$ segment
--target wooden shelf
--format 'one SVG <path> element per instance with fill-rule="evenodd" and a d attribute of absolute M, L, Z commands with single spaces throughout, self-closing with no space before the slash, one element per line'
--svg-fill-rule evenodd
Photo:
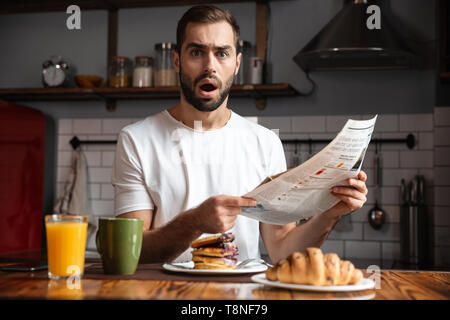
<path fill-rule="evenodd" d="M 179 86 L 172 86 L 170 87 L 146 88 L 110 88 L 106 87 L 102 88 L 8 88 L 0 89 L 0 99 L 11 101 L 42 101 L 65 100 L 104 100 L 111 99 L 115 100 L 120 99 L 154 99 L 179 98 Z M 297 90 L 287 83 L 279 84 L 243 85 L 236 85 L 231 88 L 230 97 L 266 98 L 268 97 L 291 96 L 295 96 L 299 94 Z"/>
<path fill-rule="evenodd" d="M 0 99 L 9 101 L 24 100 L 31 101 L 60 100 L 89 100 L 101 98 L 92 89 L 74 88 L 6 88 L 4 89 L 0 89 Z"/>
<path fill-rule="evenodd" d="M 14 88 L 0 89 L 0 99 L 9 100 L 47 101 L 58 100 L 104 100 L 108 111 L 114 111 L 116 99 L 154 99 L 179 98 L 179 87 L 166 87 L 164 88 L 126 88 L 122 89 L 110 88 L 97 88 L 93 89 L 75 88 Z M 117 55 L 118 39 L 118 10 L 126 8 L 140 8 L 162 6 L 181 6 L 218 3 L 216 0 L 85 0 L 75 1 L 81 10 L 108 10 L 108 26 L 107 65 L 110 65 L 112 57 Z M 257 109 L 261 110 L 266 107 L 266 97 L 289 96 L 299 95 L 298 91 L 287 83 L 280 84 L 246 85 L 239 85 L 233 86 L 230 93 L 230 97 L 246 97 L 255 99 Z M 74 3 L 70 0 L 2 0 L 0 4 L 0 14 L 34 12 L 66 11 L 67 7 Z M 265 65 L 266 61 L 267 41 L 267 22 L 269 14 L 269 3 L 279 0 L 225 0 L 221 2 L 241 3 L 246 2 L 256 2 L 256 36 L 255 40 L 256 52 Z"/>

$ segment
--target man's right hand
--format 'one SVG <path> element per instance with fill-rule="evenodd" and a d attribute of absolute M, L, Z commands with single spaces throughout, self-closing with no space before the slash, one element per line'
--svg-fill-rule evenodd
<path fill-rule="evenodd" d="M 206 200 L 196 208 L 192 212 L 196 217 L 198 227 L 202 233 L 222 233 L 227 231 L 233 227 L 238 214 L 241 214 L 241 206 L 256 206 L 257 202 L 253 199 L 234 196 L 219 195 L 211 197 Z"/>

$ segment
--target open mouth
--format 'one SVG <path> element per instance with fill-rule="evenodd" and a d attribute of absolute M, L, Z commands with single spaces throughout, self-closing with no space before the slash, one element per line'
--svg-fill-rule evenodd
<path fill-rule="evenodd" d="M 211 82 L 206 82 L 208 83 L 204 83 L 199 86 L 199 95 L 205 98 L 212 98 L 216 93 L 217 88 L 216 84 Z"/>
<path fill-rule="evenodd" d="M 209 92 L 216 90 L 218 88 L 214 85 L 209 83 L 205 84 L 204 84 L 200 86 L 200 88 L 202 91 Z"/>

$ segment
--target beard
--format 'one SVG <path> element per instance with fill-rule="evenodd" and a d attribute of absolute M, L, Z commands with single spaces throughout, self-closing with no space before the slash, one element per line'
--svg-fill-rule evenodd
<path fill-rule="evenodd" d="M 181 65 L 179 75 L 181 88 L 186 101 L 199 111 L 204 112 L 211 112 L 217 109 L 225 100 L 228 96 L 232 86 L 234 78 L 234 73 L 230 78 L 225 81 L 225 84 L 213 74 L 204 74 L 198 77 L 193 81 L 188 75 L 183 72 Z M 219 96 L 216 98 L 202 98 L 196 97 L 195 92 L 195 88 L 198 83 L 202 80 L 207 78 L 212 79 L 216 82 L 219 92 Z"/>

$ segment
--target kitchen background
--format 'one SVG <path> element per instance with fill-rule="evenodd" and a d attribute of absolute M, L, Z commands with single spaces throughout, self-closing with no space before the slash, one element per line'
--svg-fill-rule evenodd
<path fill-rule="evenodd" d="M 373 163 L 374 145 L 370 147 L 363 166 L 368 174 L 369 197 L 366 206 L 341 221 L 323 245 L 324 251 L 335 252 L 347 259 L 362 259 L 361 265 L 377 264 L 383 267 L 392 267 L 400 257 L 400 179 L 409 181 L 417 174 L 425 175 L 427 212 L 430 218 L 430 252 L 435 267 L 449 268 L 450 264 L 450 141 L 450 101 L 447 87 L 442 86 L 437 79 L 436 53 L 438 1 L 399 0 L 383 2 L 382 10 L 389 12 L 395 27 L 412 48 L 421 53 L 424 63 L 421 69 L 408 70 L 311 72 L 311 78 L 318 84 L 314 95 L 306 96 L 268 98 L 265 110 L 256 110 L 254 99 L 230 97 L 230 108 L 243 116 L 256 117 L 259 123 L 271 129 L 279 129 L 281 139 L 332 139 L 348 118 L 366 119 L 375 114 L 379 114 L 374 138 L 404 138 L 411 132 L 418 141 L 412 151 L 402 144 L 382 144 L 379 150 L 382 158 L 383 178 L 381 206 L 387 214 L 387 219 L 381 230 L 373 230 L 368 223 L 367 213 L 374 204 Z M 41 87 L 41 63 L 54 54 L 60 54 L 76 67 L 77 73 L 107 76 L 107 12 L 103 10 L 82 10 L 81 30 L 67 30 L 65 11 L 36 13 L 0 14 L 0 38 L 4 50 L 0 50 L 0 88 Z M 114 140 L 123 126 L 172 106 L 177 101 L 170 99 L 152 100 L 118 100 L 116 111 L 106 112 L 104 101 L 16 101 L 45 113 L 48 126 L 44 202 L 45 208 L 49 213 L 68 176 L 73 155 L 70 139 L 75 135 L 82 140 Z M 311 89 L 304 73 L 291 59 L 342 7 L 345 1 L 331 0 L 271 1 L 268 47 L 267 83 L 289 83 L 302 93 Z M 188 7 L 184 6 L 119 9 L 118 42 L 118 55 L 133 58 L 140 55 L 154 55 L 154 44 L 168 41 L 175 42 L 176 23 Z M 87 156 L 89 168 L 89 191 L 94 214 L 98 216 L 113 215 L 113 190 L 110 184 L 110 175 L 115 145 L 87 145 L 82 147 Z M 241 38 L 255 44 L 255 2 L 216 4 L 222 8 L 230 10 L 241 26 Z M 301 161 L 307 160 L 309 153 L 309 145 L 297 145 L 297 151 Z M 292 165 L 295 145 L 284 144 L 288 166 Z M 311 155 L 320 150 L 324 144 L 314 144 Z"/>

